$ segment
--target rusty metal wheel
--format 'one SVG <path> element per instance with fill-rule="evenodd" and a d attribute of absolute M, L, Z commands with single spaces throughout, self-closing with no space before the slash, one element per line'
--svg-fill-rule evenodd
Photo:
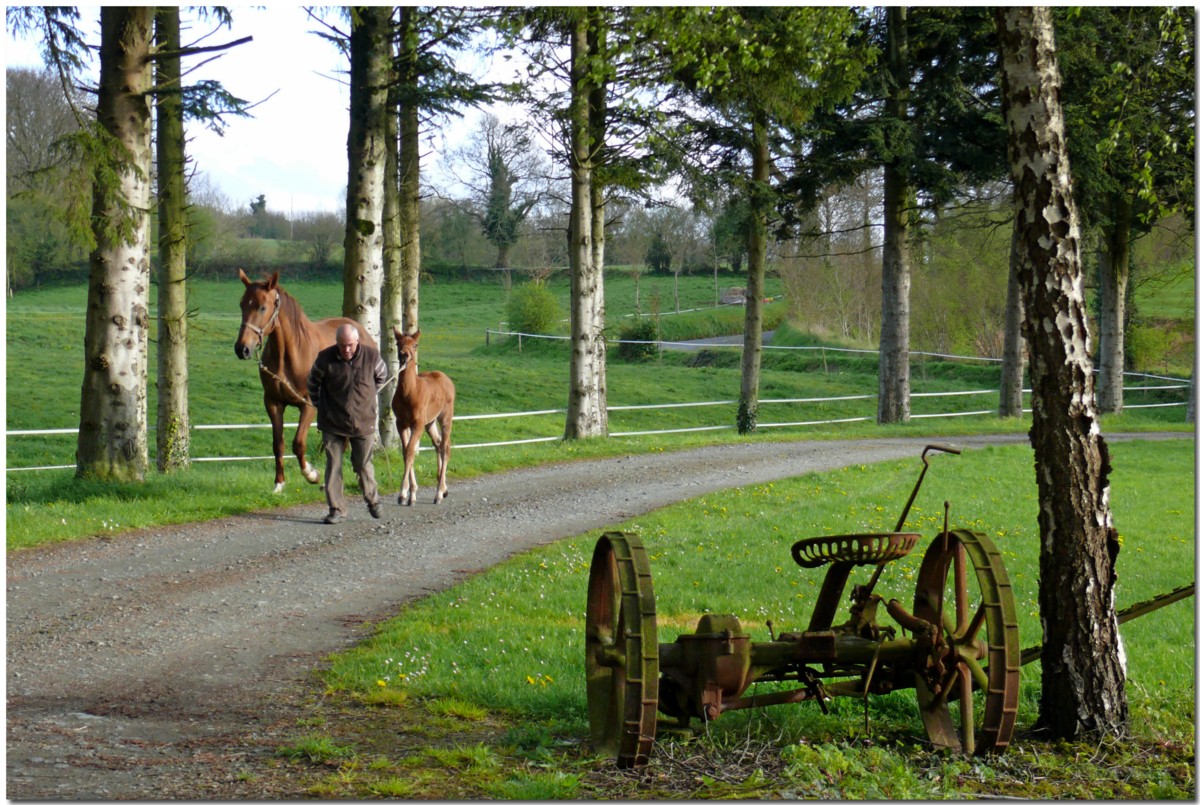
<path fill-rule="evenodd" d="M 649 560 L 639 538 L 631 534 L 608 532 L 599 539 L 594 550 L 589 579 L 585 633 L 588 706 L 592 744 L 598 752 L 616 757 L 618 766 L 625 768 L 646 764 L 656 733 L 659 673 L 656 612 Z"/>
<path fill-rule="evenodd" d="M 934 745 L 970 754 L 1002 753 L 1010 741 L 1015 724 L 1019 694 L 1020 651 L 1014 597 L 999 551 L 985 534 L 964 530 L 957 530 L 935 537 L 926 552 L 918 576 L 913 615 L 935 625 L 934 635 L 923 638 L 916 673 L 917 701 L 928 736 Z"/>

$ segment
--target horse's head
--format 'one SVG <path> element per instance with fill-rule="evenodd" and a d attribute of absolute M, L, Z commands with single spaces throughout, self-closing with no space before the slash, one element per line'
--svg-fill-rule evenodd
<path fill-rule="evenodd" d="M 250 358 L 254 350 L 260 347 L 277 324 L 281 301 L 278 289 L 278 272 L 273 273 L 266 281 L 250 281 L 243 269 L 239 269 L 239 276 L 246 289 L 240 301 L 242 320 L 234 347 L 237 357 L 244 360 Z"/>
<path fill-rule="evenodd" d="M 403 373 L 410 363 L 415 364 L 420 331 L 416 331 L 410 335 L 404 334 L 398 326 L 393 326 L 393 332 L 397 346 L 398 363 L 399 363 L 398 371 Z"/>

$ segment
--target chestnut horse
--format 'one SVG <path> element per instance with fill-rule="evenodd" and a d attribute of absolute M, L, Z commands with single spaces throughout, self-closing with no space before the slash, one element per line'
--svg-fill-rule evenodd
<path fill-rule="evenodd" d="M 299 408 L 299 419 L 292 447 L 307 482 L 319 483 L 320 475 L 306 460 L 306 441 L 308 430 L 315 418 L 316 410 L 307 396 L 307 377 L 318 352 L 336 342 L 336 329 L 343 324 L 354 324 L 359 331 L 360 341 L 375 346 L 375 342 L 359 323 L 347 318 L 335 317 L 313 322 L 305 314 L 299 303 L 278 285 L 278 271 L 264 281 L 254 282 L 239 268 L 239 276 L 246 288 L 240 302 L 242 321 L 234 347 L 237 358 L 245 360 L 261 349 L 259 369 L 264 405 L 272 426 L 275 467 L 275 493 L 281 492 L 284 485 L 284 410 L 290 405 Z"/>
<path fill-rule="evenodd" d="M 414 465 L 422 428 L 429 434 L 437 455 L 437 490 L 434 497 L 435 505 L 448 495 L 446 476 L 451 446 L 451 434 L 456 387 L 448 376 L 438 371 L 417 373 L 416 354 L 420 333 L 419 329 L 411 335 L 404 335 L 399 327 L 393 327 L 397 348 L 399 367 L 397 388 L 392 403 L 404 455 L 404 472 L 402 486 L 398 499 L 400 505 L 413 505 L 417 489 Z"/>

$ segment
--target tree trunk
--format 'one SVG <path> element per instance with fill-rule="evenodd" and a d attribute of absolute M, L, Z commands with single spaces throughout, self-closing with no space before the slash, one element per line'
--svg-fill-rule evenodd
<path fill-rule="evenodd" d="M 595 410 L 602 421 L 601 434 L 607 434 L 607 382 L 606 378 L 607 346 L 605 338 L 605 286 L 604 281 L 606 234 L 606 191 L 601 171 L 592 170 L 588 199 L 591 209 L 591 267 L 595 277 L 592 299 L 588 306 L 594 312 L 591 325 L 597 358 L 592 361 L 593 384 L 595 388 Z M 588 107 L 590 140 L 594 166 L 598 155 L 603 154 L 607 135 L 608 106 L 606 81 L 598 81 L 590 88 Z M 588 12 L 589 20 L 588 39 L 589 51 L 595 59 L 608 60 L 607 45 L 606 9 L 592 6 Z"/>
<path fill-rule="evenodd" d="M 568 228 L 571 281 L 571 338 L 570 389 L 564 438 L 573 439 L 607 435 L 606 389 L 601 385 L 606 349 L 603 330 L 602 283 L 601 268 L 593 263 L 593 161 L 597 145 L 592 142 L 588 105 L 595 83 L 592 74 L 594 56 L 589 39 L 589 19 L 585 12 L 576 11 L 571 32 L 570 166 L 572 203 Z"/>
<path fill-rule="evenodd" d="M 116 481 L 143 481 L 148 463 L 147 429 L 148 293 L 150 278 L 148 217 L 151 163 L 150 57 L 153 9 L 149 7 L 102 7 L 99 87 L 97 103 L 98 135 L 111 140 L 112 163 L 95 168 L 92 217 L 96 246 L 91 254 L 77 452 L 77 476 Z"/>
<path fill-rule="evenodd" d="M 497 245 L 497 254 L 495 262 L 495 268 L 507 272 L 510 270 L 510 254 L 511 246 L 507 243 L 501 243 Z"/>
<path fill-rule="evenodd" d="M 393 326 L 403 328 L 401 242 L 399 222 L 398 177 L 398 139 L 397 118 L 399 103 L 394 66 L 389 72 L 392 77 L 387 91 L 385 137 L 385 176 L 383 218 L 383 278 L 379 345 L 381 356 L 388 368 L 389 382 L 380 390 L 379 407 L 380 420 L 379 429 L 381 443 L 388 448 L 399 446 L 399 436 L 391 403 L 398 384 L 399 361 Z"/>
<path fill-rule="evenodd" d="M 350 37 L 350 121 L 348 137 L 349 174 L 348 179 L 342 313 L 360 323 L 378 344 L 381 340 L 380 315 L 383 275 L 383 214 L 386 165 L 387 89 L 391 51 L 389 40 L 391 7 L 360 7 L 357 13 L 358 21 L 353 24 Z"/>
<path fill-rule="evenodd" d="M 180 57 L 160 58 L 157 64 L 157 150 L 159 235 L 156 446 L 158 472 L 167 472 L 188 468 L 190 461 L 190 425 L 188 397 L 186 278 L 185 179 L 185 160 Z M 156 9 L 156 47 L 160 50 L 177 50 L 180 46 L 180 16 L 178 7 L 164 6 Z"/>
<path fill-rule="evenodd" d="M 404 333 L 411 334 L 419 330 L 419 280 L 421 267 L 419 195 L 420 189 L 419 108 L 410 97 L 400 103 L 399 126 L 399 224 L 401 248 L 401 290 Z M 415 97 L 418 81 L 418 38 L 416 18 L 420 11 L 416 7 L 400 6 L 399 11 L 399 33 L 398 84 L 404 94 Z"/>
<path fill-rule="evenodd" d="M 749 434 L 756 430 L 762 350 L 762 307 L 764 295 L 768 207 L 770 203 L 769 148 L 766 115 L 756 114 L 752 124 L 751 180 L 749 194 L 750 215 L 748 238 L 748 256 L 744 319 L 744 338 L 741 362 L 741 384 L 737 417 L 737 426 L 739 434 Z"/>
<path fill-rule="evenodd" d="M 1097 383 L 1098 406 L 1101 413 L 1121 413 L 1123 406 L 1123 384 L 1125 365 L 1125 314 L 1130 265 L 1130 246 L 1133 213 L 1131 199 L 1123 193 L 1117 193 L 1114 197 L 1112 223 L 1103 229 L 1101 258 L 1099 262 L 1100 272 L 1099 360 Z"/>
<path fill-rule="evenodd" d="M 997 12 L 1006 123 L 1009 135 L 1021 256 L 1018 275 L 1026 312 L 1025 335 L 1029 346 L 1033 412 L 1031 432 L 1039 493 L 1040 563 L 1039 608 L 1043 628 L 1042 689 L 1039 723 L 1053 738 L 1074 739 L 1086 734 L 1123 733 L 1128 718 L 1123 657 L 1114 604 L 1118 539 L 1109 508 L 1109 454 L 1099 429 L 1091 368 L 1080 256 L 1078 217 L 1071 190 L 1052 23 L 1049 8 L 998 8 Z"/>
<path fill-rule="evenodd" d="M 910 367 L 909 362 L 911 273 L 908 237 L 911 193 L 906 156 L 900 156 L 884 164 L 884 234 L 879 363 L 879 387 L 877 421 L 881 424 L 908 422 L 910 413 Z M 889 69 L 893 77 L 894 87 L 886 102 L 886 117 L 898 124 L 898 130 L 907 131 L 908 69 L 906 8 L 888 7 Z M 895 142 L 892 147 L 907 155 L 907 149 Z"/>
<path fill-rule="evenodd" d="M 1019 231 L 1015 220 L 1010 241 L 1009 268 L 1005 314 L 1004 347 L 1000 388 L 999 415 L 1003 417 L 1021 418 L 1023 414 L 1023 380 L 1026 348 L 1021 329 L 1024 313 L 1018 276 Z"/>

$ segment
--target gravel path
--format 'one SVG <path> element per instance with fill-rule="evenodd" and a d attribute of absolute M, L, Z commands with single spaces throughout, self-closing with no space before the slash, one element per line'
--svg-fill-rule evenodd
<path fill-rule="evenodd" d="M 272 738 L 295 726 L 297 685 L 328 653 L 346 648 L 365 636 L 364 624 L 392 615 L 404 603 L 448 586 L 513 554 L 705 493 L 860 463 L 917 457 L 926 440 L 888 439 L 850 442 L 760 442 L 565 464 L 495 474 L 451 484 L 451 495 L 443 504 L 431 505 L 432 485 L 423 486 L 416 506 L 403 509 L 387 498 L 382 520 L 372 520 L 361 505 L 352 508 L 350 520 L 334 527 L 321 524 L 324 504 L 269 511 L 11 554 L 8 558 L 7 623 L 7 796 L 11 799 L 197 799 L 198 780 L 233 785 L 249 758 L 269 755 Z M 962 447 L 1027 441 L 1025 435 L 959 438 Z"/>

